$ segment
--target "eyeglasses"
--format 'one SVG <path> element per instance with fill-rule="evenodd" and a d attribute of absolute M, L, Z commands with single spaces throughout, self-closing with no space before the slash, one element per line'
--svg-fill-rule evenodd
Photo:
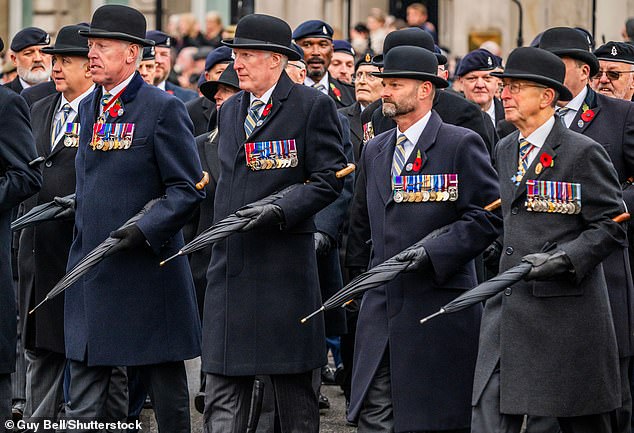
<path fill-rule="evenodd" d="M 355 81 L 362 81 L 360 80 L 365 79 L 369 82 L 373 82 L 379 79 L 379 78 L 373 75 L 370 75 L 373 73 L 369 72 L 365 72 L 361 71 L 357 72 L 354 76 Z"/>
<path fill-rule="evenodd" d="M 511 83 L 503 83 L 500 90 L 504 90 L 504 88 L 508 88 L 509 92 L 512 94 L 516 94 L 520 92 L 522 88 L 528 87 L 532 87 L 545 89 L 549 87 L 541 85 L 526 83 L 520 83 L 515 82 Z"/>
<path fill-rule="evenodd" d="M 602 75 L 605 74 L 608 80 L 612 81 L 616 81 L 620 79 L 621 74 L 626 74 L 634 72 L 634 71 L 620 71 L 608 70 L 602 71 L 604 70 L 600 70 L 593 78 L 594 79 L 601 79 Z"/>

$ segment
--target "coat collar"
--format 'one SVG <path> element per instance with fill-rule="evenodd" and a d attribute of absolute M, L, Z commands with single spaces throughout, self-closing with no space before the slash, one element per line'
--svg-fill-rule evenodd
<path fill-rule="evenodd" d="M 583 111 L 583 107 L 586 106 L 593 111 L 593 119 L 598 114 L 601 108 L 600 103 L 598 99 L 595 91 L 588 86 L 587 88 L 588 90 L 581 109 L 577 113 L 569 129 L 582 134 L 594 119 L 586 120 L 584 121 L 582 118 Z"/>
<path fill-rule="evenodd" d="M 378 175 L 374 178 L 385 205 L 387 205 L 393 200 L 391 181 L 391 170 L 396 139 L 396 129 L 392 129 L 389 133 L 386 133 L 386 138 L 379 146 L 379 151 L 374 159 L 375 171 Z M 431 116 L 416 145 L 413 152 L 421 151 L 421 172 L 428 160 L 427 153 L 436 142 L 437 136 L 442 123 L 440 116 L 433 110 Z"/>

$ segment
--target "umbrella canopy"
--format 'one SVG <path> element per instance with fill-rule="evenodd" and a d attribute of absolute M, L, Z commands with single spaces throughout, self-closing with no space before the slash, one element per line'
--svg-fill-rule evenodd
<path fill-rule="evenodd" d="M 42 301 L 28 313 L 31 314 L 38 308 L 46 302 L 59 294 L 74 283 L 89 270 L 99 263 L 110 248 L 122 240 L 118 238 L 109 237 L 98 245 L 82 259 L 53 287 Z M 142 216 L 146 214 L 153 205 L 161 199 L 153 199 L 146 204 L 139 212 L 124 223 L 119 229 L 128 227 L 136 223 Z"/>
<path fill-rule="evenodd" d="M 22 229 L 28 226 L 37 224 L 43 222 L 53 220 L 60 218 L 64 218 L 67 214 L 68 207 L 64 207 L 55 201 L 49 201 L 51 202 L 44 203 L 34 207 L 31 210 L 21 217 L 13 221 L 11 225 L 11 230 L 14 231 Z M 75 199 L 75 194 L 71 194 L 61 198 L 62 200 L 69 201 Z"/>

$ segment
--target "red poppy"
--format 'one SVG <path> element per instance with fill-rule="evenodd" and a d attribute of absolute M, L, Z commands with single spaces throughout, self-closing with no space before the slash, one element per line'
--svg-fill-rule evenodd
<path fill-rule="evenodd" d="M 341 94 L 340 90 L 336 87 L 335 88 L 334 84 L 330 83 L 330 86 L 332 91 L 336 98 L 340 101 L 341 99 Z"/>
<path fill-rule="evenodd" d="M 272 104 L 270 103 L 266 105 L 262 113 L 262 116 L 260 117 L 266 117 L 269 113 L 272 107 Z"/>
<path fill-rule="evenodd" d="M 585 110 L 581 115 L 581 119 L 586 122 L 590 122 L 593 118 L 595 114 L 593 110 L 591 109 L 587 109 L 589 110 Z"/>
<path fill-rule="evenodd" d="M 117 117 L 118 115 L 119 110 L 121 109 L 121 105 L 117 104 L 114 104 L 109 110 L 109 115 L 112 117 Z"/>
<path fill-rule="evenodd" d="M 166 90 L 167 93 L 171 95 L 174 95 L 174 91 L 172 90 Z"/>
<path fill-rule="evenodd" d="M 422 158 L 418 157 L 417 157 L 414 162 L 413 165 L 412 170 L 416 172 L 418 172 L 420 169 L 422 165 Z"/>
<path fill-rule="evenodd" d="M 553 164 L 553 160 L 552 156 L 546 153 L 542 153 L 540 156 L 540 163 L 541 163 L 543 167 L 548 168 L 546 167 L 551 167 Z"/>

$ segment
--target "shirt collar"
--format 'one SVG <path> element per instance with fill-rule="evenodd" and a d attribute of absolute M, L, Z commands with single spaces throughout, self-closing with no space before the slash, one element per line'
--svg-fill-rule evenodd
<path fill-rule="evenodd" d="M 164 91 L 166 90 L 166 82 L 165 80 L 161 82 L 156 85 L 156 87 Z"/>
<path fill-rule="evenodd" d="M 72 110 L 76 113 L 78 113 L 78 108 L 80 103 L 84 98 L 92 93 L 94 89 L 94 85 L 88 88 L 85 92 L 70 102 L 67 100 L 63 94 L 61 94 L 60 104 L 59 106 L 59 110 L 61 110 L 63 106 L 67 103 L 71 106 Z"/>
<path fill-rule="evenodd" d="M 260 98 L 255 97 L 255 95 L 251 93 L 249 93 L 250 97 L 250 100 L 249 107 L 255 100 L 259 100 L 265 104 L 267 104 L 268 103 L 275 88 L 277 83 L 275 83 L 272 87 L 265 92 Z"/>
<path fill-rule="evenodd" d="M 412 125 L 406 130 L 401 132 L 397 125 L 397 136 L 401 133 L 405 135 L 410 143 L 415 146 L 418 142 L 420 137 L 428 122 L 431 116 L 431 110 Z"/>
<path fill-rule="evenodd" d="M 25 81 L 20 77 L 18 77 L 21 84 L 24 90 L 25 89 L 33 86 L 30 85 L 30 84 Z"/>
<path fill-rule="evenodd" d="M 494 101 L 492 101 L 488 110 L 485 111 L 485 113 L 489 115 L 493 122 L 494 126 L 495 126 L 496 119 L 495 114 L 495 106 Z"/>
<path fill-rule="evenodd" d="M 326 90 L 327 91 L 328 91 L 329 85 L 329 76 L 327 71 L 322 78 L 318 83 L 318 84 L 322 84 Z M 317 84 L 315 81 L 308 77 L 306 77 L 305 80 L 304 84 L 307 86 L 311 86 L 311 87 L 316 84 Z"/>
<path fill-rule="evenodd" d="M 519 137 L 520 141 L 524 139 L 528 141 L 537 148 L 541 148 L 545 142 L 547 138 L 555 124 L 555 116 L 551 116 L 550 118 L 534 131 L 527 137 L 523 137 L 521 133 Z"/>
<path fill-rule="evenodd" d="M 586 85 L 584 87 L 581 92 L 570 101 L 568 103 L 566 106 L 567 107 L 574 110 L 578 112 L 582 106 L 583 103 L 587 95 L 588 90 Z"/>
<path fill-rule="evenodd" d="M 112 95 L 116 95 L 130 83 L 134 77 L 136 71 L 135 71 L 127 78 L 108 92 L 102 86 L 102 95 L 106 95 L 104 94 L 109 93 Z"/>

